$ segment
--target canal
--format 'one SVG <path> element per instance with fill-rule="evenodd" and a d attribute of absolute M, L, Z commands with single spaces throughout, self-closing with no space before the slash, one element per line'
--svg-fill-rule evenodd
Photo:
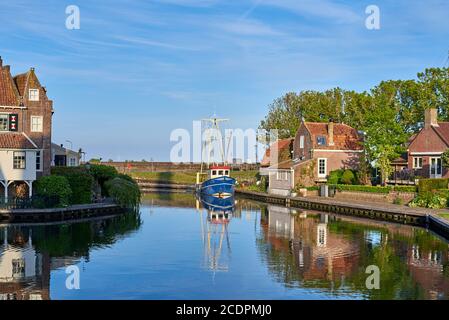
<path fill-rule="evenodd" d="M 140 211 L 123 216 L 73 223 L 45 225 L 0 225 L 0 299 L 449 299 L 449 249 L 448 242 L 432 233 L 420 228 L 308 211 L 294 210 L 238 198 L 233 216 L 211 218 L 191 194 L 149 194 L 144 197 Z M 366 268 L 373 264 L 381 269 L 379 289 L 367 290 L 366 285 Z M 79 279 L 79 289 L 72 287 Z"/>

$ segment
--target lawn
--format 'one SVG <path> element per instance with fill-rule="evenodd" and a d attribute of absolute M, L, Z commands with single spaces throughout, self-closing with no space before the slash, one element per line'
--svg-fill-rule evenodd
<path fill-rule="evenodd" d="M 449 213 L 439 213 L 438 215 L 443 218 L 447 220 L 449 220 Z"/>
<path fill-rule="evenodd" d="M 130 175 L 135 178 L 139 178 L 144 179 L 151 181 L 158 182 L 181 184 L 196 184 L 196 172 L 180 172 L 174 171 L 172 172 L 131 172 Z M 253 170 L 255 171 L 232 171 L 231 176 L 240 182 L 245 181 L 253 183 L 257 180 L 256 176 L 259 171 Z"/>

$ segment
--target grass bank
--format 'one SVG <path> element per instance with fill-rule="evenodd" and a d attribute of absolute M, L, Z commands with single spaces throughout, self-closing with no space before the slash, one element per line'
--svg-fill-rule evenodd
<path fill-rule="evenodd" d="M 155 182 L 159 182 L 179 184 L 196 184 L 196 172 L 179 172 L 173 171 L 171 172 L 131 172 L 130 175 L 134 178 L 144 179 L 150 181 Z M 254 183 L 257 179 L 258 170 L 253 170 L 251 171 L 232 171 L 231 176 L 236 179 L 239 183 L 244 182 Z"/>

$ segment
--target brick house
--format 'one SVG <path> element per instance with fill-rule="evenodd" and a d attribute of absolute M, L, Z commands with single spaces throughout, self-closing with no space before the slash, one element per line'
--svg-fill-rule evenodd
<path fill-rule="evenodd" d="M 326 182 L 329 172 L 340 169 L 350 169 L 357 170 L 360 162 L 360 158 L 363 153 L 363 146 L 361 143 L 361 135 L 353 128 L 345 124 L 332 122 L 326 123 L 308 122 L 302 121 L 300 126 L 296 134 L 293 146 L 293 155 L 294 185 L 300 184 L 306 186 L 314 185 L 318 183 Z"/>
<path fill-rule="evenodd" d="M 15 196 L 23 193 L 32 194 L 32 183 L 40 176 L 50 174 L 51 158 L 51 135 L 53 108 L 53 102 L 48 99 L 46 89 L 40 84 L 33 67 L 27 73 L 11 76 L 10 66 L 4 65 L 0 56 L 0 196 L 4 194 L 5 200 L 10 196 Z"/>
<path fill-rule="evenodd" d="M 411 137 L 409 143 L 407 152 L 408 166 L 409 171 L 413 171 L 415 176 L 418 176 L 426 178 L 449 178 L 449 171 L 442 166 L 442 160 L 441 156 L 445 151 L 449 149 L 449 122 L 438 122 L 437 118 L 438 116 L 437 109 L 427 109 L 425 112 L 424 128 L 417 134 Z"/>

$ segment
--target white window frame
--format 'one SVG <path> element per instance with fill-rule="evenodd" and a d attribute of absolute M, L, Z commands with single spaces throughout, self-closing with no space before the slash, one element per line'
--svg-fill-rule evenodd
<path fill-rule="evenodd" d="M 29 89 L 28 95 L 29 94 L 28 100 L 31 101 L 39 101 L 39 89 Z"/>
<path fill-rule="evenodd" d="M 31 132 L 43 132 L 43 116 L 31 116 L 30 125 L 31 123 Z M 34 123 L 35 120 L 38 120 L 38 123 Z"/>
<path fill-rule="evenodd" d="M 300 147 L 299 145 L 300 149 L 304 149 L 304 141 L 305 139 L 304 135 L 301 135 L 300 138 Z"/>
<path fill-rule="evenodd" d="M 43 159 L 43 150 L 37 150 L 36 153 L 36 171 L 41 172 L 43 171 L 43 165 L 42 167 Z M 39 154 L 39 160 L 40 158 L 39 169 L 37 166 L 38 152 Z"/>
<path fill-rule="evenodd" d="M 317 168 L 318 172 L 318 177 L 321 178 L 325 178 L 327 175 L 327 158 L 318 158 L 318 164 Z M 324 173 L 321 173 L 320 170 L 320 162 L 323 161 L 324 161 Z"/>
<path fill-rule="evenodd" d="M 5 132 L 9 131 L 9 114 L 5 113 L 0 113 L 0 115 L 2 118 L 6 116 L 6 128 L 4 131 L 1 127 L 0 129 L 0 132 Z"/>
<path fill-rule="evenodd" d="M 72 157 L 70 157 L 69 160 L 69 166 L 71 167 L 75 167 L 76 165 L 76 158 Z"/>
<path fill-rule="evenodd" d="M 413 157 L 413 169 L 422 169 L 423 165 L 423 157 Z M 420 165 L 418 165 L 417 166 L 417 162 L 419 164 L 419 161 L 420 163 Z M 418 160 L 420 159 L 420 161 Z"/>
<path fill-rule="evenodd" d="M 26 170 L 27 166 L 27 152 L 25 151 L 14 151 L 13 154 L 13 169 L 16 170 Z M 23 154 L 24 159 L 23 160 L 23 168 L 21 164 L 21 166 L 16 167 L 16 163 L 15 158 L 19 156 L 18 154 Z M 23 156 L 21 155 L 20 155 L 21 158 Z M 22 162 L 20 163 L 22 164 Z"/>

